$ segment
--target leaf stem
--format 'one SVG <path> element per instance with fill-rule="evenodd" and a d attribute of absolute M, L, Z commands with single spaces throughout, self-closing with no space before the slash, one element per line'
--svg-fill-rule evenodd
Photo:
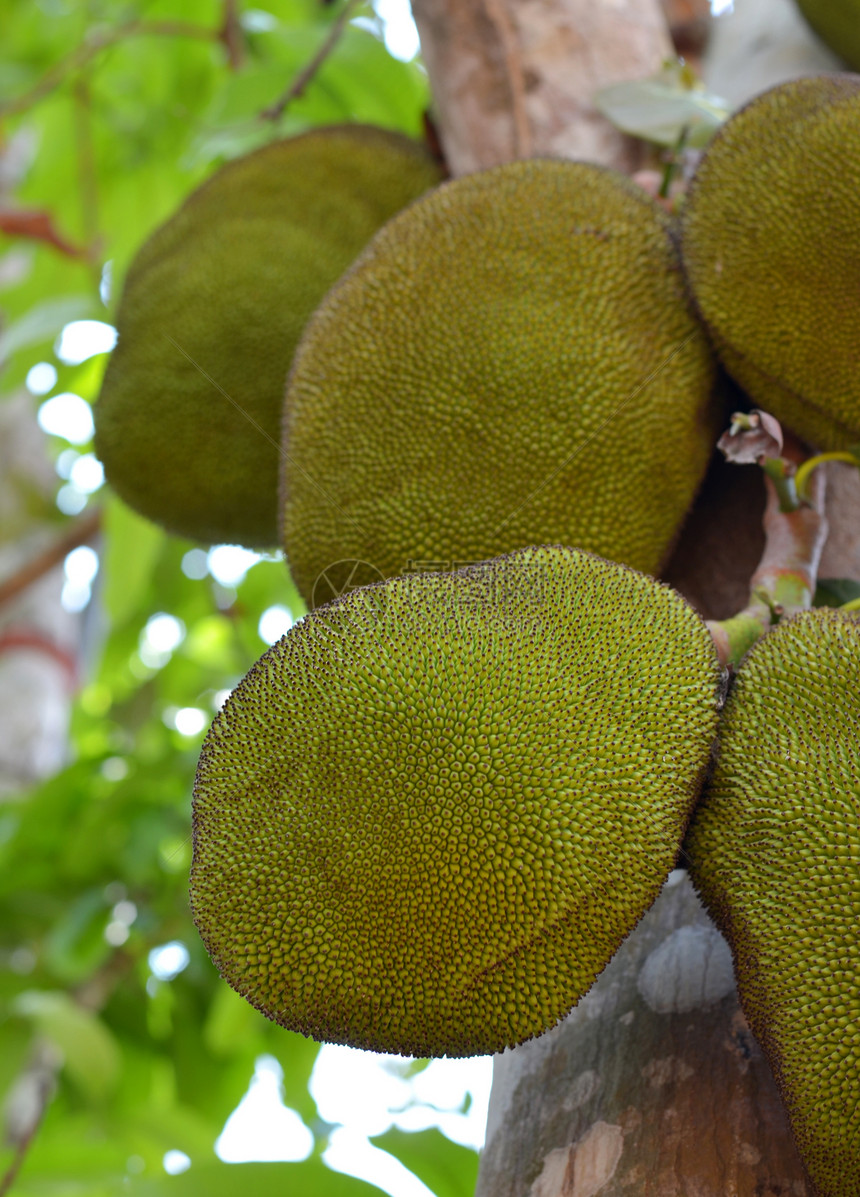
<path fill-rule="evenodd" d="M 813 471 L 826 462 L 844 462 L 860 469 L 860 458 L 854 453 L 850 451 L 831 451 L 811 457 L 801 464 L 797 469 L 794 481 L 798 494 L 802 500 L 806 498 L 806 488 Z"/>
<path fill-rule="evenodd" d="M 658 193 L 658 197 L 665 200 L 669 198 L 671 185 L 679 165 L 680 160 L 689 135 L 689 125 L 684 124 L 681 129 L 678 139 L 666 156 L 662 179 Z"/>
<path fill-rule="evenodd" d="M 99 509 L 95 509 L 72 524 L 68 531 L 23 566 L 14 574 L 0 583 L 0 607 L 9 602 L 60 563 L 71 550 L 93 539 L 99 531 L 101 522 L 101 514 Z"/>

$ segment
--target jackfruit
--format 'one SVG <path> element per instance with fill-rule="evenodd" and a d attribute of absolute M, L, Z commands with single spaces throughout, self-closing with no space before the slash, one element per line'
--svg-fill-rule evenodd
<path fill-rule="evenodd" d="M 193 801 L 192 909 L 197 926 L 214 962 L 229 984 L 273 1021 L 316 1038 L 387 1052 L 459 1056 L 497 1051 L 550 1028 L 579 999 L 653 900 L 675 859 L 716 731 L 719 666 L 705 624 L 675 592 L 639 573 L 573 549 L 534 547 L 451 573 L 413 574 L 355 590 L 305 617 L 252 668 L 217 716 L 201 750 Z"/>
<path fill-rule="evenodd" d="M 110 360 L 95 413 L 97 450 L 111 484 L 129 505 L 172 532 L 206 541 L 268 546 L 278 543 L 277 485 L 283 391 L 292 355 L 308 317 L 330 287 L 386 219 L 441 179 L 439 169 L 421 146 L 398 134 L 359 125 L 323 129 L 272 144 L 220 169 L 142 247 L 129 271 L 117 317 L 118 344 Z"/>
<path fill-rule="evenodd" d="M 799 9 L 811 27 L 828 47 L 854 69 L 860 71 L 860 0 L 797 0 Z"/>
<path fill-rule="evenodd" d="M 779 625 L 752 649 L 740 668 L 721 723 L 719 756 L 713 779 L 696 814 L 687 843 L 695 883 L 709 911 L 731 944 L 743 1009 L 770 1062 L 785 1101 L 801 1155 L 820 1197 L 855 1197 L 860 1191 L 860 625 L 848 614 L 820 608 Z"/>
<path fill-rule="evenodd" d="M 670 219 L 642 190 L 620 174 L 589 164 L 538 159 L 513 162 L 445 184 L 390 221 L 321 305 L 308 325 L 288 384 L 285 425 L 290 448 L 283 462 L 285 547 L 296 584 L 311 604 L 315 578 L 334 561 L 364 560 L 387 576 L 478 561 L 531 544 L 556 542 L 575 545 L 653 573 L 670 547 L 702 476 L 717 430 L 708 405 L 714 366 L 704 335 L 688 306 Z"/>
<path fill-rule="evenodd" d="M 845 448 L 860 439 L 860 373 L 856 366 L 860 337 L 860 76 L 838 74 L 799 79 L 779 86 L 754 99 L 727 122 L 706 151 L 693 180 L 682 215 L 682 258 L 695 300 L 727 368 L 758 405 L 771 412 L 803 438 L 828 449 Z"/>

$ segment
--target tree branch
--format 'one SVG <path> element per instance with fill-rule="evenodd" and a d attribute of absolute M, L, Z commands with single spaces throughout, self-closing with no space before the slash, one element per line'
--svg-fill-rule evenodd
<path fill-rule="evenodd" d="M 10 1192 L 30 1148 L 42 1123 L 53 1092 L 55 1080 L 55 1066 L 37 1059 L 36 1065 L 31 1066 L 30 1075 L 35 1091 L 31 1098 L 35 1107 L 29 1118 L 25 1129 L 15 1137 L 15 1154 L 0 1182 L 0 1197 Z"/>
<path fill-rule="evenodd" d="M 70 692 L 75 690 L 78 680 L 78 665 L 76 655 L 50 639 L 40 629 L 25 627 L 0 630 L 0 657 L 8 652 L 21 649 L 38 652 L 48 657 L 61 666 L 65 672 Z"/>
<path fill-rule="evenodd" d="M 101 511 L 95 510 L 74 523 L 65 534 L 27 563 L 13 575 L 0 584 L 0 607 L 9 602 L 63 561 L 66 555 L 75 548 L 93 539 L 100 529 L 101 519 Z"/>
<path fill-rule="evenodd" d="M 262 111 L 261 116 L 264 120 L 277 121 L 292 101 L 301 96 L 320 68 L 335 48 L 353 11 L 357 8 L 359 0 L 347 0 L 343 8 L 332 24 L 327 35 L 318 50 L 305 66 L 300 70 L 281 97 L 274 103 Z"/>
<path fill-rule="evenodd" d="M 71 258 L 84 259 L 88 257 L 89 251 L 86 247 L 76 245 L 69 241 L 59 232 L 49 211 L 29 209 L 4 209 L 0 213 L 0 232 L 11 238 L 20 237 L 40 241 L 50 245 L 60 253 Z"/>
<path fill-rule="evenodd" d="M 241 24 L 239 20 L 238 0 L 223 0 L 223 20 L 219 36 L 226 50 L 229 66 L 235 72 L 241 68 L 244 58 L 244 39 Z"/>

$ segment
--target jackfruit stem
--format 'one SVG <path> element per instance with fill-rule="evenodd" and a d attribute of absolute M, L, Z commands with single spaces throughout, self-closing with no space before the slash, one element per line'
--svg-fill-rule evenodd
<path fill-rule="evenodd" d="M 778 496 L 780 513 L 789 513 L 798 509 L 801 504 L 796 483 L 796 468 L 794 464 L 783 457 L 772 457 L 761 460 L 761 466 L 772 483 Z"/>
<path fill-rule="evenodd" d="M 723 621 L 707 621 L 722 665 L 736 666 L 758 639 L 785 617 L 810 608 L 815 590 L 819 562 L 827 534 L 827 523 L 823 506 L 825 481 L 823 473 L 815 472 L 808 479 L 809 500 L 789 510 L 783 508 L 784 493 L 764 463 L 767 502 L 763 523 L 766 538 L 763 556 L 751 580 L 749 603 L 741 612 Z"/>
<path fill-rule="evenodd" d="M 686 145 L 690 130 L 690 126 L 685 124 L 682 128 L 676 142 L 665 157 L 665 163 L 661 182 L 657 197 L 664 200 L 669 200 L 671 185 L 681 165 L 683 151 Z"/>

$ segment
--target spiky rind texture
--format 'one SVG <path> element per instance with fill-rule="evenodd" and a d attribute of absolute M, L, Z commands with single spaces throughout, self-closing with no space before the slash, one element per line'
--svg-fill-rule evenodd
<path fill-rule="evenodd" d="M 797 0 L 801 12 L 812 28 L 831 50 L 855 70 L 860 71 L 860 0 Z"/>
<path fill-rule="evenodd" d="M 718 764 L 703 801 L 696 812 L 687 842 L 695 885 L 732 948 L 743 1009 L 775 1072 L 802 1156 L 821 1197 L 855 1197 L 860 1191 L 860 625 L 849 615 L 823 608 L 779 625 L 754 648 L 742 664 L 722 718 Z"/>
<path fill-rule="evenodd" d="M 545 546 L 457 571 L 402 577 L 355 591 L 304 618 L 253 667 L 215 719 L 202 750 L 194 792 L 192 902 L 195 922 L 220 973 L 255 1006 L 284 1026 L 321 1039 L 389 1052 L 459 1056 L 498 1051 L 550 1027 L 576 1003 L 653 900 L 675 859 L 715 733 L 719 671 L 711 639 L 702 621 L 675 592 L 636 572 L 575 550 Z"/>
<path fill-rule="evenodd" d="M 284 543 L 297 585 L 310 604 L 316 577 L 334 561 L 353 558 L 370 562 L 387 577 L 409 571 L 411 563 L 464 564 L 532 544 L 560 541 L 655 573 L 694 495 L 712 447 L 716 424 L 708 406 L 714 368 L 704 335 L 689 309 L 669 218 L 653 200 L 621 174 L 587 164 L 539 159 L 515 162 L 445 184 L 388 224 L 317 311 L 298 351 L 287 394 L 285 426 L 291 453 L 284 461 Z"/>
<path fill-rule="evenodd" d="M 172 532 L 203 540 L 262 546 L 277 544 L 279 448 L 284 385 L 295 347 L 311 312 L 384 221 L 441 179 L 439 170 L 423 147 L 397 134 L 359 125 L 328 128 L 272 144 L 224 167 L 196 192 L 142 247 L 129 271 L 117 317 L 119 341 L 109 362 L 96 412 L 96 448 L 111 484 L 132 507 Z"/>
<path fill-rule="evenodd" d="M 836 74 L 799 79 L 768 90 L 734 115 L 714 138 L 696 172 L 682 213 L 682 257 L 694 298 L 729 371 L 759 406 L 769 410 L 806 440 L 828 449 L 846 447 L 860 439 L 860 373 L 857 356 L 860 330 L 860 75 Z"/>

